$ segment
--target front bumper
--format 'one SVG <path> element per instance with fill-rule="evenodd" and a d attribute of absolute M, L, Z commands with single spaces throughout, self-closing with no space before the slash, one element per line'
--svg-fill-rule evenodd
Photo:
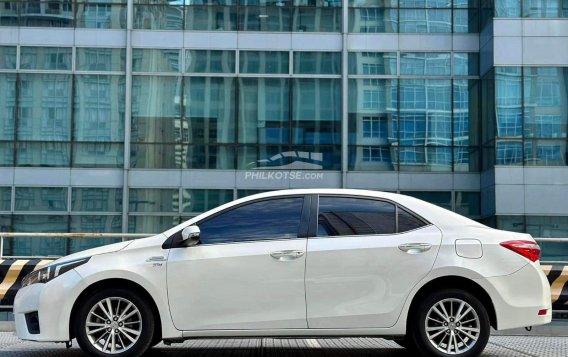
<path fill-rule="evenodd" d="M 552 312 L 550 286 L 546 277 L 537 263 L 530 263 L 525 266 L 513 274 L 476 280 L 490 295 L 494 306 L 497 320 L 497 330 L 543 325 L 551 322 L 552 316 Z M 539 311 L 546 309 L 548 312 L 544 315 L 539 315 Z"/>
<path fill-rule="evenodd" d="M 15 297 L 14 306 L 14 314 L 15 318 L 16 334 L 20 339 L 27 340 L 49 342 L 62 342 L 71 340 L 69 330 L 71 313 L 74 303 L 79 295 L 86 287 L 80 275 L 74 270 L 73 269 L 45 284 L 37 283 L 20 289 Z M 39 323 L 39 333 L 31 333 L 26 320 L 26 313 L 37 312 Z"/>

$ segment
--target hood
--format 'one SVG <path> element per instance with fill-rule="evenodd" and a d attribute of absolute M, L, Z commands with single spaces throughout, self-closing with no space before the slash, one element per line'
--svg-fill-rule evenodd
<path fill-rule="evenodd" d="M 56 260 L 49 265 L 56 264 L 88 257 L 98 255 L 116 252 L 121 250 L 125 248 L 134 241 L 124 241 L 126 242 L 121 242 L 90 249 L 62 257 Z"/>

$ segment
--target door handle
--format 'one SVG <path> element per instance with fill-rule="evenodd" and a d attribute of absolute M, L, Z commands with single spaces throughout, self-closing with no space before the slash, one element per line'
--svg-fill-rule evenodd
<path fill-rule="evenodd" d="M 303 256 L 305 253 L 304 251 L 294 250 L 282 250 L 284 251 L 279 251 L 271 252 L 270 255 L 273 258 L 279 261 L 290 261 L 295 260 Z"/>
<path fill-rule="evenodd" d="M 409 254 L 417 254 L 425 252 L 431 249 L 432 245 L 428 243 L 409 243 L 405 244 L 402 244 L 398 246 L 400 250 Z"/>
<path fill-rule="evenodd" d="M 165 261 L 166 259 L 165 257 L 161 256 L 153 256 L 146 259 L 146 262 L 158 262 Z"/>

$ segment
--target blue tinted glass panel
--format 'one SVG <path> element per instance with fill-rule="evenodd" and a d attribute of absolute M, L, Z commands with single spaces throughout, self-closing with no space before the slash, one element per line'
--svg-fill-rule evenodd
<path fill-rule="evenodd" d="M 159 213 L 174 212 L 178 212 L 179 208 L 179 189 L 169 189 L 131 188 L 129 191 L 129 212 L 154 212 Z"/>
<path fill-rule="evenodd" d="M 0 211 L 11 211 L 11 194 L 12 190 L 11 187 L 0 187 Z"/>
<path fill-rule="evenodd" d="M 294 74 L 341 74 L 341 52 L 294 52 Z"/>
<path fill-rule="evenodd" d="M 79 216 L 70 216 L 70 232 L 91 233 L 122 233 L 122 217 L 119 215 L 102 215 L 98 216 L 94 215 L 81 215 Z M 69 253 L 73 253 L 109 244 L 120 242 L 122 238 L 90 238 L 86 239 L 69 239 Z"/>
<path fill-rule="evenodd" d="M 480 192 L 455 192 L 455 212 L 467 217 L 479 217 L 481 214 L 481 196 Z"/>
<path fill-rule="evenodd" d="M 76 48 L 76 71 L 114 71 L 125 72 L 125 67 L 126 53 L 125 49 L 113 48 Z"/>
<path fill-rule="evenodd" d="M 241 6 L 239 9 L 239 30 L 244 31 L 260 31 L 283 32 L 291 32 L 291 8 L 279 6 Z"/>
<path fill-rule="evenodd" d="M 521 1 L 517 0 L 495 0 L 495 17 L 511 18 L 512 17 L 521 17 Z"/>
<path fill-rule="evenodd" d="M 239 63 L 240 69 L 240 73 L 253 73 L 276 74 L 285 74 L 289 73 L 289 53 L 282 51 L 240 51 L 240 58 Z"/>
<path fill-rule="evenodd" d="M 66 245 L 67 239 L 61 238 L 31 238 L 19 237 L 11 240 L 8 249 L 9 255 L 20 256 L 30 256 L 37 255 L 39 251 L 42 256 L 50 256 L 48 255 L 62 256 L 67 254 Z M 65 215 L 31 215 L 28 214 L 24 215 L 13 215 L 13 228 L 14 232 L 31 232 L 54 233 L 63 233 L 68 231 L 69 220 L 69 216 Z"/>
<path fill-rule="evenodd" d="M 356 33 L 394 33 L 398 32 L 398 9 L 389 9 L 368 7 L 362 7 L 360 8 L 349 8 L 349 31 Z"/>
<path fill-rule="evenodd" d="M 71 70 L 72 54 L 72 48 L 52 47 L 20 47 L 20 68 L 23 69 L 52 70 Z"/>
<path fill-rule="evenodd" d="M 122 189 L 118 188 L 72 188 L 72 197 L 71 210 L 77 212 L 122 212 Z"/>
<path fill-rule="evenodd" d="M 171 228 L 179 224 L 180 222 L 180 216 L 146 216 L 132 215 L 128 217 L 128 231 L 131 233 L 141 233 L 154 234 L 162 232 Z"/>
<path fill-rule="evenodd" d="M 6 74 L 2 73 L 0 76 L 0 140 L 5 140 L 10 141 L 14 140 L 16 109 L 16 74 Z"/>
<path fill-rule="evenodd" d="M 523 145 L 521 141 L 500 141 L 502 140 L 496 142 L 496 165 L 523 165 Z"/>
<path fill-rule="evenodd" d="M 450 53 L 430 53 L 419 52 L 415 53 L 400 53 L 400 69 L 401 75 L 432 75 L 449 76 L 451 73 L 451 64 Z"/>
<path fill-rule="evenodd" d="M 49 187 L 51 188 L 31 187 L 16 187 L 15 196 L 15 211 L 60 211 L 64 212 L 67 211 L 67 188 L 57 188 Z"/>
<path fill-rule="evenodd" d="M 349 74 L 360 75 L 397 75 L 397 52 L 350 52 L 348 57 L 349 67 Z"/>
<path fill-rule="evenodd" d="M 479 25 L 480 18 L 479 15 L 479 11 L 476 9 L 465 9 L 461 10 L 456 8 L 453 12 L 453 22 L 454 20 L 453 28 L 455 33 L 476 33 L 480 32 Z"/>
<path fill-rule="evenodd" d="M 17 57 L 16 50 L 16 46 L 0 46 L 0 69 L 16 69 L 16 61 Z"/>
<path fill-rule="evenodd" d="M 523 0 L 523 17 L 540 18 L 555 18 L 562 17 L 561 0 Z"/>
<path fill-rule="evenodd" d="M 76 25 L 77 28 L 109 29 L 126 29 L 127 6 L 123 5 L 101 4 L 91 3 L 89 4 L 77 4 Z M 104 0 L 106 2 L 110 2 L 112 1 Z"/>
<path fill-rule="evenodd" d="M 307 7 L 303 4 L 305 6 L 294 8 L 293 17 L 293 31 L 298 32 L 340 32 L 342 23 L 342 11 L 340 7 Z"/>
<path fill-rule="evenodd" d="M 133 27 L 136 29 L 161 30 L 183 30 L 183 6 L 144 5 L 134 5 L 134 14 Z"/>
<path fill-rule="evenodd" d="M 186 50 L 185 65 L 186 66 L 185 71 L 189 73 L 235 73 L 235 51 L 223 50 Z"/>
<path fill-rule="evenodd" d="M 237 6 L 206 6 L 192 5 L 190 6 L 185 6 L 185 29 L 189 31 L 237 31 Z"/>
<path fill-rule="evenodd" d="M 567 156 L 567 144 L 565 140 L 525 140 L 525 165 L 534 166 L 564 166 L 568 165 Z"/>
<path fill-rule="evenodd" d="M 124 164 L 124 145 L 121 143 L 97 142 L 89 142 L 81 143 L 75 142 L 72 147 L 73 151 L 72 163 L 72 167 L 104 168 L 122 168 Z"/>
<path fill-rule="evenodd" d="M 213 244 L 250 241 L 258 240 L 296 238 L 298 237 L 303 203 L 303 198 L 299 197 L 283 198 L 260 201 L 246 204 L 222 213 L 204 222 L 197 223 L 201 230 L 200 241 L 205 244 Z"/>
<path fill-rule="evenodd" d="M 70 148 L 71 144 L 64 142 L 18 142 L 16 145 L 16 166 L 33 166 L 56 167 L 69 167 L 70 163 Z"/>
<path fill-rule="evenodd" d="M 454 76 L 479 76 L 479 53 L 467 53 L 453 52 L 454 64 Z"/>
<path fill-rule="evenodd" d="M 417 198 L 436 205 L 452 211 L 451 192 L 419 191 L 401 191 L 401 195 L 402 194 Z"/>
<path fill-rule="evenodd" d="M 452 10 L 440 10 L 400 9 L 400 24 L 399 31 L 402 33 L 448 33 L 452 32 Z"/>
<path fill-rule="evenodd" d="M 180 50 L 174 49 L 132 49 L 132 72 L 179 72 L 181 71 L 180 59 Z"/>
<path fill-rule="evenodd" d="M 495 71 L 496 110 L 497 128 L 497 137 L 518 137 L 522 136 L 522 92 L 521 67 L 498 67 Z"/>
<path fill-rule="evenodd" d="M 233 190 L 229 189 L 184 189 L 182 192 L 182 211 L 192 213 L 201 213 L 209 210 L 233 200 Z"/>

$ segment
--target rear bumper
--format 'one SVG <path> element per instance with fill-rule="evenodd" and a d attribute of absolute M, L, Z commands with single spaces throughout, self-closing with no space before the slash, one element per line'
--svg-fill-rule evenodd
<path fill-rule="evenodd" d="M 552 316 L 550 286 L 546 277 L 540 267 L 538 263 L 530 263 L 511 275 L 480 279 L 476 280 L 490 295 L 494 306 L 497 322 L 496 330 L 500 330 L 532 326 L 536 326 L 546 324 L 551 322 Z M 548 310 L 545 315 L 539 315 L 539 311 L 544 309 Z"/>

